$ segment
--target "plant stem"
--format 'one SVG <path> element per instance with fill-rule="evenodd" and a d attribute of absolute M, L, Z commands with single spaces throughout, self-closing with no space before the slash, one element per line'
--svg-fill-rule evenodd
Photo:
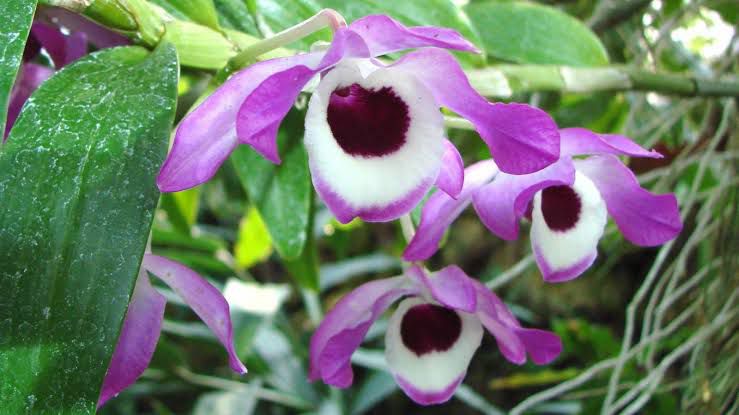
<path fill-rule="evenodd" d="M 326 27 L 330 27 L 334 31 L 346 26 L 344 18 L 337 12 L 331 9 L 323 9 L 315 15 L 308 19 L 296 25 L 282 31 L 273 36 L 258 42 L 246 48 L 233 58 L 229 64 L 230 69 L 234 71 L 245 67 L 253 63 L 258 56 L 303 38 L 313 33 Z"/>
<path fill-rule="evenodd" d="M 592 30 L 599 33 L 617 25 L 633 16 L 651 3 L 651 0 L 620 0 L 616 1 L 601 1 L 588 22 Z"/>
<path fill-rule="evenodd" d="M 483 95 L 493 97 L 509 97 L 518 92 L 549 91 L 584 93 L 603 91 L 648 91 L 671 95 L 692 96 L 739 96 L 739 78 L 731 76 L 720 79 L 709 79 L 665 73 L 658 73 L 618 66 L 592 67 L 577 67 L 550 65 L 497 65 L 486 68 L 467 71 L 472 86 Z"/>
<path fill-rule="evenodd" d="M 404 237 L 408 243 L 412 240 L 415 234 L 415 229 L 412 218 L 411 218 L 410 214 L 405 214 L 399 218 L 399 220 Z"/>

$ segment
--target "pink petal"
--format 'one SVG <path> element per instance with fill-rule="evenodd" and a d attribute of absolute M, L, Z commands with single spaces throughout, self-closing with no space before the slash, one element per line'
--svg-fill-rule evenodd
<path fill-rule="evenodd" d="M 475 280 L 475 285 L 477 292 L 477 315 L 483 325 L 496 339 L 499 349 L 506 359 L 517 364 L 523 364 L 526 360 L 526 346 L 517 334 L 516 330 L 520 328 L 520 325 L 508 308 L 495 294 L 481 283 Z"/>
<path fill-rule="evenodd" d="M 429 88 L 439 105 L 446 107 L 471 121 L 482 138 L 488 145 L 495 161 L 502 172 L 513 174 L 526 174 L 540 170 L 556 161 L 559 157 L 559 135 L 554 121 L 543 111 L 524 104 L 492 104 L 476 92 L 470 85 L 465 74 L 455 59 L 450 53 L 440 49 L 430 48 L 409 53 L 395 63 L 391 67 L 410 72 Z"/>
<path fill-rule="evenodd" d="M 181 264 L 163 257 L 150 254 L 145 254 L 143 264 L 144 268 L 158 277 L 173 289 L 201 319 L 211 330 L 228 351 L 230 367 L 238 373 L 243 374 L 247 371 L 245 367 L 238 357 L 234 349 L 233 338 L 233 330 L 228 303 L 218 290 L 192 270 Z"/>
<path fill-rule="evenodd" d="M 436 272 L 431 275 L 427 275 L 423 269 L 417 266 L 411 267 L 407 272 L 409 276 L 417 281 L 427 289 L 435 300 L 446 307 L 471 313 L 475 312 L 477 304 L 476 292 L 473 280 L 468 276 L 457 266 L 453 265 L 444 268 Z"/>
<path fill-rule="evenodd" d="M 160 334 L 166 301 L 164 297 L 152 287 L 147 274 L 143 269 L 139 274 L 118 341 L 105 377 L 98 402 L 98 407 L 102 406 L 108 400 L 133 383 L 143 372 L 147 368 L 155 350 Z"/>
<path fill-rule="evenodd" d="M 533 362 L 539 365 L 543 365 L 549 363 L 558 357 L 562 350 L 562 343 L 560 338 L 554 333 L 547 331 L 535 329 L 517 329 L 516 333 L 524 344 L 527 352 Z"/>
<path fill-rule="evenodd" d="M 321 378 L 325 383 L 338 387 L 344 388 L 350 386 L 353 380 L 353 374 L 350 363 L 351 355 L 360 345 L 373 322 L 394 302 L 404 295 L 414 294 L 418 290 L 407 285 L 408 281 L 405 275 L 393 278 L 378 280 L 366 283 L 355 289 L 340 300 L 326 315 L 311 339 L 310 346 L 310 365 L 309 378 L 312 382 Z"/>
<path fill-rule="evenodd" d="M 417 261 L 429 258 L 438 250 L 438 246 L 445 231 L 469 204 L 473 193 L 482 186 L 490 181 L 498 172 L 497 168 L 491 159 L 474 164 L 465 170 L 463 188 L 455 200 L 445 192 L 437 192 L 432 195 L 423 207 L 420 223 L 413 238 L 403 253 L 403 258 L 408 261 Z"/>
<path fill-rule="evenodd" d="M 346 29 L 341 29 L 335 33 L 330 49 L 323 54 L 311 54 L 309 59 L 303 58 L 301 63 L 296 62 L 289 66 L 278 71 L 272 71 L 267 77 L 259 79 L 258 84 L 243 97 L 236 119 L 236 130 L 241 141 L 252 146 L 255 150 L 274 163 L 280 162 L 277 149 L 276 136 L 280 123 L 292 106 L 303 87 L 317 74 L 337 64 L 341 59 L 353 57 L 366 58 L 370 57 L 367 46 L 359 35 Z"/>
<path fill-rule="evenodd" d="M 54 70 L 47 67 L 31 63 L 25 63 L 22 66 L 19 74 L 10 96 L 7 117 L 7 121 L 4 134 L 5 138 L 9 133 L 11 128 L 19 115 L 24 104 L 33 92 L 47 79 L 53 75 Z"/>
<path fill-rule="evenodd" d="M 192 112 L 185 117 L 177 128 L 173 146 L 157 178 L 159 189 L 164 192 L 180 191 L 200 184 L 210 179 L 238 144 L 236 133 L 236 116 L 243 101 L 251 93 L 266 79 L 272 75 L 300 65 L 304 65 L 321 59 L 322 53 L 314 53 L 275 59 L 257 63 L 236 74 L 230 78 Z M 276 143 L 271 153 L 276 154 Z"/>
<path fill-rule="evenodd" d="M 48 25 L 40 22 L 34 22 L 31 29 L 31 35 L 34 36 L 41 46 L 48 53 L 57 69 L 61 68 L 67 63 L 66 54 L 66 41 L 65 36 L 57 27 Z"/>
<path fill-rule="evenodd" d="M 57 7 L 52 8 L 44 8 L 43 14 L 54 19 L 55 23 L 68 29 L 73 33 L 78 32 L 85 34 L 89 43 L 100 49 L 126 45 L 131 43 L 126 37 L 97 24 L 83 16 Z"/>
<path fill-rule="evenodd" d="M 454 145 L 449 140 L 445 140 L 444 143 L 446 149 L 442 159 L 442 165 L 435 185 L 453 198 L 457 198 L 462 190 L 464 179 L 464 167 L 462 157 Z"/>
<path fill-rule="evenodd" d="M 65 61 L 63 65 L 67 65 L 79 59 L 87 54 L 88 50 L 87 34 L 80 32 L 75 32 L 65 38 Z"/>
<path fill-rule="evenodd" d="M 613 218 L 624 237 L 636 245 L 645 246 L 654 246 L 662 244 L 676 237 L 682 229 L 682 223 L 676 197 L 672 194 L 656 195 L 640 187 L 638 181 L 632 172 L 617 157 L 610 155 L 603 155 L 575 161 L 576 169 L 584 174 L 594 182 L 606 203 L 608 212 Z"/>
<path fill-rule="evenodd" d="M 367 45 L 373 57 L 407 49 L 429 46 L 480 53 L 479 49 L 473 44 L 465 39 L 457 32 L 451 29 L 438 27 L 427 26 L 407 27 L 387 15 L 371 15 L 355 20 L 347 28 L 361 36 Z"/>
<path fill-rule="evenodd" d="M 662 158 L 661 154 L 653 150 L 649 151 L 643 148 L 625 136 L 609 134 L 598 134 L 583 128 L 567 128 L 560 130 L 561 146 L 561 156 L 567 156 L 597 154 L 603 154 L 626 155 L 634 157 Z"/>
<path fill-rule="evenodd" d="M 505 304 L 491 291 L 480 282 L 475 281 L 478 298 L 477 314 L 483 324 L 488 330 L 495 337 L 502 354 L 510 361 L 517 364 L 525 363 L 527 353 L 531 358 L 533 362 L 540 365 L 549 363 L 557 357 L 562 349 L 561 339 L 553 333 L 543 330 L 522 328 L 520 324 Z"/>
<path fill-rule="evenodd" d="M 569 158 L 564 158 L 551 165 L 535 173 L 523 175 L 498 174 L 493 181 L 476 191 L 473 196 L 473 204 L 481 220 L 493 233 L 506 240 L 514 240 L 518 238 L 519 221 L 525 214 L 531 200 L 538 191 L 550 186 L 566 184 L 572 184 L 575 179 L 574 166 Z"/>

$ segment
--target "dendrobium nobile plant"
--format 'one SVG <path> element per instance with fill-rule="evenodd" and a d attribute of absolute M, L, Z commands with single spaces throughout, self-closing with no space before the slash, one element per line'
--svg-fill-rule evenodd
<path fill-rule="evenodd" d="M 483 224 L 497 236 L 507 241 L 518 238 L 520 220 L 529 219 L 532 251 L 545 282 L 558 283 L 577 278 L 594 263 L 609 214 L 625 238 L 639 246 L 657 246 L 675 238 L 683 227 L 674 195 L 655 195 L 642 188 L 619 156 L 658 158 L 662 155 L 639 146 L 627 137 L 575 128 L 560 129 L 546 112 L 522 103 L 491 103 L 474 89 L 452 52 L 477 53 L 477 47 L 453 30 L 440 27 L 408 27 L 386 15 L 367 15 L 348 24 L 333 10 L 324 10 L 308 21 L 265 40 L 241 54 L 232 74 L 178 124 L 169 152 L 155 182 L 161 192 L 179 192 L 202 184 L 211 179 L 237 146 L 248 145 L 271 163 L 281 163 L 277 137 L 280 124 L 302 94 L 308 96 L 304 140 L 312 183 L 320 199 L 341 224 L 357 219 L 369 222 L 410 221 L 410 212 L 420 206 L 420 219 L 403 253 L 404 270 L 401 275 L 367 282 L 344 296 L 325 316 L 310 340 L 310 379 L 344 389 L 353 383 L 351 358 L 372 325 L 392 304 L 399 302 L 385 330 L 385 358 L 398 386 L 415 402 L 425 405 L 447 402 L 463 380 L 485 330 L 493 336 L 503 357 L 518 366 L 530 359 L 539 366 L 557 359 L 563 345 L 553 332 L 523 327 L 506 305 L 490 289 L 452 263 L 434 272 L 422 263 L 436 252 L 447 229 L 471 202 Z M 229 305 L 217 289 L 185 265 L 146 251 L 97 405 L 101 405 L 134 382 L 149 365 L 162 328 L 165 299 L 151 284 L 149 274 L 157 276 L 188 304 L 226 348 L 230 368 L 243 375 L 247 372 L 234 348 Z M 37 21 L 33 27 L 27 53 L 33 54 L 43 47 L 59 69 L 86 53 L 86 32 L 68 32 Z M 466 166 L 455 145 L 446 137 L 444 113 L 454 113 L 468 120 L 488 147 L 491 157 Z M 6 137 L 31 92 L 53 73 L 51 69 L 25 62 L 11 95 Z M 258 61 L 259 56 L 304 36 L 325 24 L 334 32 L 331 44 L 316 44 L 311 52 Z M 113 36 L 97 46 L 101 48 L 127 43 Z"/>

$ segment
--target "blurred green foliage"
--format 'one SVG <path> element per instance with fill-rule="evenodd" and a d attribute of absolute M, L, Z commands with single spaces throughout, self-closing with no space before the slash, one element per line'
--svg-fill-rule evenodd
<path fill-rule="evenodd" d="M 458 263 L 467 273 L 495 285 L 497 292 L 526 324 L 555 330 L 564 339 L 564 354 L 549 367 L 514 366 L 503 359 L 491 338 L 485 339 L 455 400 L 423 411 L 430 414 L 504 412 L 547 388 L 580 379 L 593 367 L 605 366 L 581 383 L 529 408 L 526 413 L 598 413 L 612 390 L 619 398 L 659 371 L 660 363 L 725 313 L 737 294 L 736 249 L 739 244 L 736 179 L 737 141 L 736 98 L 679 97 L 627 90 L 571 93 L 534 91 L 514 92 L 505 99 L 533 104 L 549 112 L 561 127 L 581 126 L 600 132 L 621 133 L 666 155 L 663 159 L 629 162 L 642 184 L 656 192 L 675 191 L 685 211 L 685 232 L 665 251 L 632 247 L 610 224 L 600 245 L 600 258 L 579 280 L 559 285 L 544 284 L 531 259 L 526 223 L 517 242 L 505 243 L 491 235 L 470 211 L 460 216 L 443 241 L 444 247 L 428 263 L 433 268 Z M 253 304 L 234 307 L 236 347 L 251 372 L 242 379 L 230 373 L 218 342 L 170 292 L 164 332 L 151 365 L 138 382 L 100 410 L 104 414 L 309 414 L 417 413 L 421 410 L 403 395 L 382 366 L 382 340 L 386 318 L 377 322 L 355 360 L 356 378 L 353 387 L 342 391 L 306 382 L 307 343 L 323 313 L 352 288 L 367 280 L 398 274 L 405 240 L 397 224 L 337 223 L 313 192 L 302 141 L 305 100 L 301 98 L 280 128 L 281 166 L 271 164 L 244 145 L 240 147 L 212 181 L 194 190 L 163 196 L 155 215 L 152 238 L 154 252 L 185 263 L 222 288 L 232 279 L 262 287 L 286 283 L 288 298 L 259 290 L 260 299 L 278 305 L 266 311 Z M 515 74 L 518 64 L 627 67 L 648 71 L 714 78 L 737 73 L 736 1 L 640 1 L 586 0 L 522 2 L 483 0 L 334 1 L 330 0 L 151 0 L 175 18 L 202 24 L 220 33 L 228 29 L 263 38 L 302 21 L 324 7 L 334 7 L 350 21 L 367 14 L 387 13 L 407 24 L 447 26 L 458 30 L 484 51 L 481 55 L 457 54 L 466 68 L 482 68 L 506 62 Z M 641 411 L 654 414 L 736 412 L 739 365 L 736 318 L 707 337 L 665 370 Z M 206 88 L 211 72 L 182 66 L 178 118 L 182 117 Z M 458 147 L 467 164 L 490 156 L 487 149 L 472 131 L 449 129 L 449 137 Z M 635 313 L 635 340 L 624 346 L 629 304 L 655 266 L 655 282 Z M 676 320 L 682 324 L 647 343 L 626 362 L 613 387 L 611 361 Z M 305 51 L 317 40 L 331 40 L 326 29 L 290 46 Z M 502 283 L 499 277 L 516 274 Z"/>

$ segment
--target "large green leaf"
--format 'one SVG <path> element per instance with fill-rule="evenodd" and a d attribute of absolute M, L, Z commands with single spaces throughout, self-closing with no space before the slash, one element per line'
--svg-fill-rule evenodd
<path fill-rule="evenodd" d="M 465 10 L 478 30 L 487 53 L 496 58 L 520 63 L 561 64 L 577 66 L 594 66 L 608 63 L 608 58 L 604 47 L 596 35 L 578 20 L 552 7 L 525 2 L 499 1 L 483 1 L 467 4 Z"/>
<path fill-rule="evenodd" d="M 293 109 L 282 123 L 278 136 L 282 163 L 278 166 L 265 159 L 249 147 L 244 145 L 238 147 L 231 156 L 231 160 L 250 199 L 256 206 L 269 232 L 275 247 L 282 258 L 289 260 L 296 259 L 302 252 L 309 234 L 310 205 L 313 194 L 308 168 L 307 155 L 302 143 L 304 113 Z"/>
<path fill-rule="evenodd" d="M 371 1 L 361 0 L 301 0 L 279 1 L 272 0 L 257 2 L 265 19 L 273 28 L 281 30 L 309 17 L 322 8 L 333 8 L 343 15 L 348 22 L 370 14 L 387 14 L 407 25 L 414 26 L 440 26 L 455 29 L 472 42 L 478 45 L 482 45 L 482 41 L 473 28 L 464 12 L 450 0 L 375 0 Z M 474 64 L 481 64 L 485 59 L 479 55 L 464 53 L 456 55 L 464 61 Z M 324 31 L 317 35 L 307 38 L 300 44 L 305 48 L 316 40 L 328 40 L 329 31 Z"/>
<path fill-rule="evenodd" d="M 154 178 L 164 157 L 175 107 L 178 72 L 175 48 L 165 44 L 151 54 L 139 47 L 115 48 L 96 53 L 65 68 L 33 94 L 0 155 L 0 345 L 0 400 L 3 413 L 66 414 L 93 414 L 102 382 L 122 323 L 144 251 L 159 193 Z"/>
<path fill-rule="evenodd" d="M 0 0 L 0 48 L 0 135 L 4 134 L 7 112 L 8 99 L 20 65 L 24 48 L 32 21 L 37 0 Z"/>

